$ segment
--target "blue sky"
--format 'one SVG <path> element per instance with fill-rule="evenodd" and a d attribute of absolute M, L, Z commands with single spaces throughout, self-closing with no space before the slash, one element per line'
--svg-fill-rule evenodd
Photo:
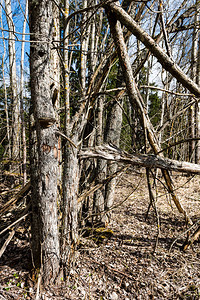
<path fill-rule="evenodd" d="M 19 77 L 20 73 L 21 50 L 21 45 L 22 35 L 18 33 L 22 33 L 24 19 L 25 9 L 26 0 L 12 0 L 11 3 L 13 18 L 16 33 L 15 36 L 16 57 L 17 67 L 17 74 Z M 3 33 L 5 40 L 6 48 L 6 52 L 4 64 L 4 68 L 6 76 L 8 77 L 9 64 L 8 47 L 8 40 L 9 34 L 6 30 L 8 29 L 6 18 L 6 15 L 4 7 L 5 5 L 4 0 L 0 0 L 0 8 L 2 12 L 2 18 L 3 28 L 1 24 L 0 28 L 1 26 L 0 35 L 0 60 L 2 64 L 2 59 L 4 48 L 3 50 L 2 29 L 4 28 Z M 29 41 L 29 28 L 27 23 L 26 28 L 26 32 L 27 34 L 24 39 L 28 41 L 25 43 L 25 62 L 24 66 L 25 76 L 27 78 L 29 70 L 29 63 L 28 56 L 26 53 L 29 53 L 30 44 Z"/>

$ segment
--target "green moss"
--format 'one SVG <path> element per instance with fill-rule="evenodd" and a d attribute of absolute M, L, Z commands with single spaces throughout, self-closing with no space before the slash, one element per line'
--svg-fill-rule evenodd
<path fill-rule="evenodd" d="M 113 235 L 113 231 L 111 229 L 103 227 L 98 227 L 100 228 L 86 228 L 84 232 L 84 237 L 87 237 L 91 239 L 97 244 L 101 244 L 105 242 L 107 240 Z"/>

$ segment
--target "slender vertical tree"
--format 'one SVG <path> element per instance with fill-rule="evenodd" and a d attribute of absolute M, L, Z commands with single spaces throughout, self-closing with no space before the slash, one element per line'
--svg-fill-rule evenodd
<path fill-rule="evenodd" d="M 93 220 L 93 224 L 97 223 L 96 224 L 104 222 L 104 215 L 105 207 L 104 203 L 105 193 L 105 189 L 103 186 L 102 188 L 97 190 L 94 194 L 93 205 L 93 215 L 94 213 Z M 103 126 L 103 116 L 104 98 L 105 97 L 101 96 L 97 98 L 96 117 L 96 143 L 97 147 L 102 145 L 104 141 Z M 101 182 L 105 179 L 106 171 L 106 164 L 105 160 L 101 159 L 97 159 L 96 176 L 96 184 L 97 184 Z"/>
<path fill-rule="evenodd" d="M 5 0 L 5 6 L 6 16 L 9 32 L 8 48 L 9 50 L 9 60 L 10 82 L 11 95 L 12 103 L 12 123 L 11 144 L 12 147 L 11 150 L 12 159 L 15 160 L 19 159 L 19 155 L 20 133 L 20 107 L 17 87 L 17 83 L 16 62 L 15 37 L 15 26 L 13 21 L 11 4 L 11 0 Z"/>
<path fill-rule="evenodd" d="M 117 101 L 114 102 L 111 109 L 109 116 L 108 114 L 107 126 L 105 136 L 105 140 L 107 143 L 111 143 L 118 147 L 119 147 L 121 133 L 122 119 L 122 111 L 123 101 L 122 99 L 118 99 L 116 95 L 116 97 Z M 105 190 L 105 211 L 109 211 L 113 205 L 114 201 L 116 182 L 116 177 L 115 177 L 109 181 L 106 185 Z M 107 175 L 108 177 L 113 175 L 117 170 L 118 165 L 114 162 L 107 162 Z M 121 69 L 118 69 L 117 83 L 117 87 L 121 86 L 123 82 L 121 74 Z M 110 219 L 110 214 L 111 213 L 107 212 L 108 220 Z"/>
<path fill-rule="evenodd" d="M 195 23 L 194 32 L 193 50 L 194 54 L 194 69 L 195 75 L 193 80 L 199 85 L 200 83 L 200 56 L 199 58 L 200 52 L 200 32 L 198 24 L 199 24 L 200 20 L 200 2 L 197 0 L 196 0 L 195 9 L 196 10 L 194 22 Z M 196 130 L 195 134 L 198 139 L 200 136 L 200 106 L 199 102 L 197 102 L 195 108 L 195 116 Z M 195 163 L 200 163 L 200 141 L 198 141 L 196 142 L 195 153 Z"/>
<path fill-rule="evenodd" d="M 51 91 L 51 54 L 53 27 L 53 12 L 52 1 L 44 0 L 41 1 L 29 0 L 29 9 L 30 31 L 33 42 L 30 50 L 31 98 L 31 122 L 30 126 L 31 142 L 31 173 L 32 195 L 32 249 L 35 268 L 42 270 L 45 284 L 51 283 L 56 279 L 59 269 L 60 255 L 58 231 L 57 204 L 58 152 L 58 139 L 56 133 L 57 126 L 56 119 Z"/>
<path fill-rule="evenodd" d="M 6 118 L 6 127 L 8 143 L 8 157 L 11 161 L 12 154 L 11 156 L 11 143 L 10 136 L 11 132 L 10 127 L 10 122 L 9 113 L 8 96 L 6 82 L 4 66 L 6 53 L 6 45 L 4 37 L 4 31 L 2 30 L 3 47 L 2 64 L 2 73 L 3 85 L 4 95 L 5 103 L 4 103 Z M 1 26 L 3 30 L 2 10 L 2 5 L 0 8 L 0 12 Z"/>
<path fill-rule="evenodd" d="M 21 75 L 20 82 L 20 110 L 21 124 L 21 128 L 22 152 L 22 164 L 23 178 L 23 182 L 25 186 L 27 179 L 27 156 L 26 137 L 26 132 L 24 116 L 24 60 L 25 38 L 26 28 L 28 13 L 28 0 L 26 2 L 24 19 L 23 26 L 22 44 L 21 47 L 21 58 L 20 71 Z"/>

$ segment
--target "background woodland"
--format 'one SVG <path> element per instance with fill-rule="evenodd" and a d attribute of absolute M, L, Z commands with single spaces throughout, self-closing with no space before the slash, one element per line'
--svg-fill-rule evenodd
<path fill-rule="evenodd" d="M 42 0 L 16 1 L 2 0 L 0 4 L 1 35 L 0 40 L 0 119 L 1 123 L 0 140 L 0 150 L 1 168 L 0 181 L 2 205 L 0 211 L 2 218 L 18 200 L 25 197 L 26 202 L 18 217 L 9 224 L 2 222 L 1 231 L 2 241 L 1 256 L 14 236 L 15 231 L 7 231 L 26 217 L 30 225 L 30 242 L 34 272 L 42 279 L 44 286 L 54 283 L 60 277 L 65 278 L 70 270 L 72 258 L 80 242 L 80 233 L 87 235 L 99 228 L 108 228 L 112 218 L 112 210 L 115 206 L 116 183 L 119 176 L 126 173 L 127 169 L 136 170 L 143 168 L 148 188 L 149 198 L 148 212 L 153 207 L 159 234 L 159 215 L 157 209 L 157 183 L 161 181 L 163 190 L 173 202 L 187 226 L 187 237 L 181 249 L 187 250 L 200 236 L 199 219 L 193 221 L 176 192 L 176 181 L 172 180 L 172 174 L 176 172 L 198 176 L 200 172 L 200 86 L 200 36 L 199 32 L 200 4 L 199 0 L 181 1 L 160 0 L 144 1 L 112 1 L 84 0 L 80 1 Z"/>

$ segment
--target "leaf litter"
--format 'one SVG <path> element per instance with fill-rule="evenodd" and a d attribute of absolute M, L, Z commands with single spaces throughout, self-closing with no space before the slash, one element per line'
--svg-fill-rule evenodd
<path fill-rule="evenodd" d="M 185 252 L 180 249 L 186 237 L 186 228 L 184 218 L 177 210 L 171 201 L 162 183 L 158 180 L 155 192 L 156 196 L 156 204 L 160 220 L 160 232 L 157 240 L 158 231 L 157 220 L 155 210 L 151 207 L 147 217 L 147 212 L 149 204 L 148 189 L 146 181 L 145 172 L 138 174 L 130 171 L 118 178 L 115 201 L 110 224 L 102 233 L 101 240 L 97 243 L 95 239 L 84 237 L 80 237 L 80 243 L 72 261 L 70 271 L 65 281 L 62 277 L 57 284 L 46 289 L 41 288 L 39 299 L 86 299 L 90 300 L 103 299 L 114 300 L 151 299 L 200 299 L 200 255 L 199 240 Z M 37 283 L 31 275 L 31 253 L 29 243 L 29 226 L 27 217 L 17 228 L 14 236 L 1 258 L 0 263 L 0 299 L 35 299 L 36 295 Z M 173 174 L 177 195 L 194 223 L 200 218 L 200 203 L 199 180 L 198 176 L 190 177 Z M 7 218 L 11 218 L 12 212 L 9 212 Z M 1 242 L 1 247 L 5 239 L 5 235 Z M 1 223 L 6 221 L 5 215 Z M 105 231 L 113 234 L 106 235 Z"/>

